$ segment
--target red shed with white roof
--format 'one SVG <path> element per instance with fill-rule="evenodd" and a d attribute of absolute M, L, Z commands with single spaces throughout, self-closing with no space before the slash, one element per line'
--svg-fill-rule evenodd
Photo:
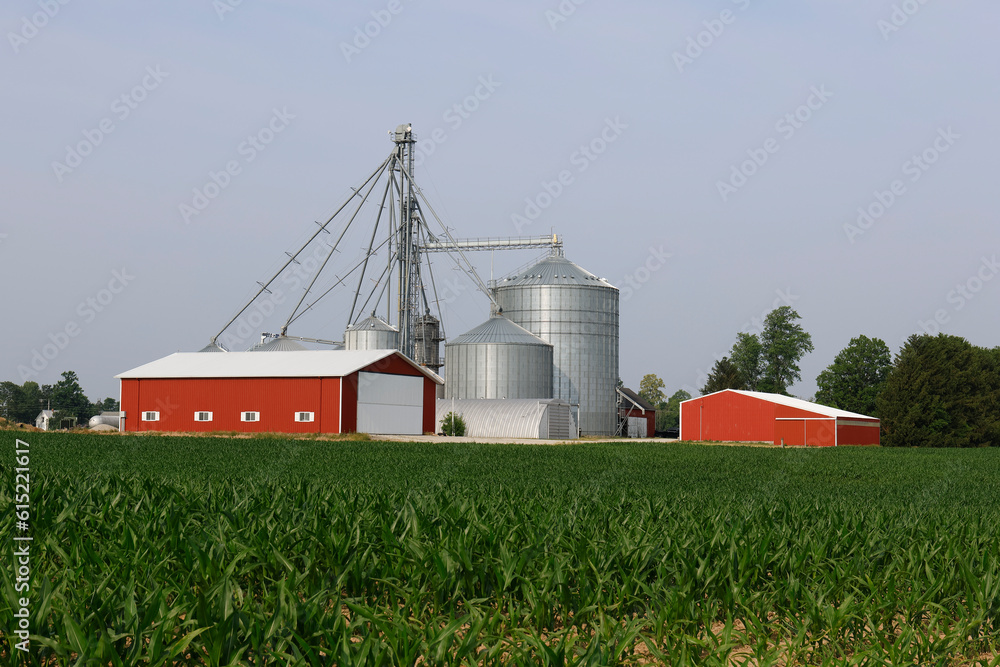
<path fill-rule="evenodd" d="M 304 350 L 292 351 L 205 353 L 177 353 L 117 375 L 121 382 L 121 430 L 129 432 L 148 431 L 202 432 L 219 431 L 304 433 L 336 433 L 363 432 L 383 434 L 416 435 L 435 431 L 436 387 L 443 382 L 440 377 L 394 350 Z"/>
<path fill-rule="evenodd" d="M 796 446 L 880 445 L 880 419 L 777 394 L 728 389 L 682 402 L 680 412 L 680 435 L 682 440 L 698 441 L 753 442 L 772 442 L 777 445 Z"/>

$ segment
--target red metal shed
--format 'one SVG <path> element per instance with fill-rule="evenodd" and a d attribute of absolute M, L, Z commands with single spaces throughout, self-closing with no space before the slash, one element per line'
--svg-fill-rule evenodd
<path fill-rule="evenodd" d="M 334 351 L 330 350 L 209 353 L 177 353 L 115 376 L 121 380 L 121 431 L 214 431 L 320 433 L 361 432 L 412 435 L 435 431 L 436 386 L 443 382 L 440 377 L 394 350 Z"/>
<path fill-rule="evenodd" d="M 728 389 L 681 402 L 681 439 L 694 441 L 759 442 L 799 446 L 880 445 L 880 419 L 833 408 L 782 395 Z"/>

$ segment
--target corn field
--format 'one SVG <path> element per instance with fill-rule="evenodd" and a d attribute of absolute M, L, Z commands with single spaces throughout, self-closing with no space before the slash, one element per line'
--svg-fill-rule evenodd
<path fill-rule="evenodd" d="M 5 542 L 0 607 L 0 665 L 1000 665 L 1000 450 L 769 449 L 668 444 L 588 444 L 557 447 L 99 435 L 31 434 L 33 557 L 30 654 L 14 649 L 10 632 L 16 602 L 9 537 L 15 532 L 12 511 L 0 517 Z M 0 504 L 12 507 L 13 473 L 7 473 Z"/>

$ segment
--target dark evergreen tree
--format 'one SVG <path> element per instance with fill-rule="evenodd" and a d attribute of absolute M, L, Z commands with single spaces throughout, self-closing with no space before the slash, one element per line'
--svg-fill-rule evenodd
<path fill-rule="evenodd" d="M 939 334 L 935 336 L 915 334 L 909 338 L 898 354 L 877 402 L 877 412 L 882 421 L 882 443 L 886 446 L 915 446 L 962 447 L 1000 445 L 1000 349 L 989 350 L 976 347 L 961 337 Z"/>
<path fill-rule="evenodd" d="M 700 391 L 703 395 L 712 393 L 726 389 L 745 389 L 745 382 L 735 364 L 728 357 L 724 357 L 715 363 L 712 370 L 709 374 L 706 384 Z"/>

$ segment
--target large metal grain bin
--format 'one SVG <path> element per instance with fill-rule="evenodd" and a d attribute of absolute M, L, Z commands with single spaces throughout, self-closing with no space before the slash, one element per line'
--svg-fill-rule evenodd
<path fill-rule="evenodd" d="M 345 332 L 345 350 L 385 350 L 398 349 L 399 334 L 397 329 L 373 314 L 351 326 Z"/>
<path fill-rule="evenodd" d="M 563 257 L 560 253 L 552 255 L 528 269 L 495 283 L 495 297 L 505 316 L 553 345 L 553 397 L 579 406 L 578 422 L 581 434 L 613 435 L 617 427 L 616 388 L 619 375 L 619 290 L 609 283 Z"/>
<path fill-rule="evenodd" d="M 552 399 L 553 359 L 553 346 L 549 343 L 500 315 L 494 315 L 489 320 L 445 345 L 445 398 L 466 399 Z"/>

